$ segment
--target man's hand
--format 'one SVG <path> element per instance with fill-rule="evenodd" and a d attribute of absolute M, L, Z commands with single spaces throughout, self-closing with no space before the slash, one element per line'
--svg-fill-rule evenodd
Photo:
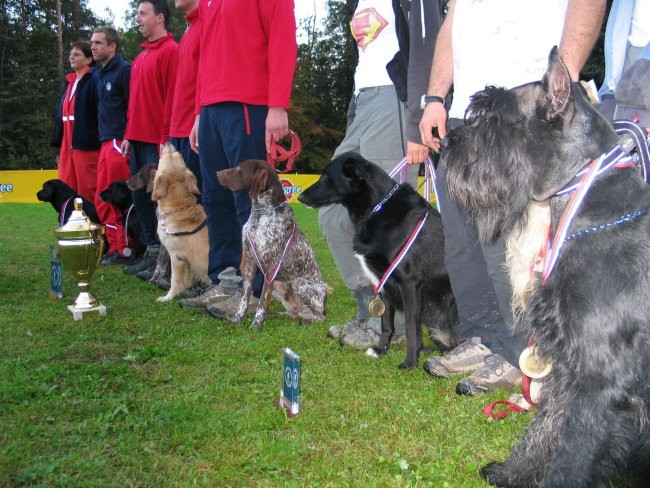
<path fill-rule="evenodd" d="M 419 164 L 424 162 L 429 155 L 429 149 L 427 146 L 410 141 L 407 141 L 407 161 L 408 165 Z"/>
<path fill-rule="evenodd" d="M 444 105 L 436 102 L 431 102 L 425 107 L 422 118 L 419 125 L 421 137 L 424 144 L 438 153 L 441 148 L 440 140 L 445 137 L 447 132 L 446 128 L 447 114 Z M 434 129 L 437 129 L 437 135 L 434 135 Z"/>
<path fill-rule="evenodd" d="M 190 146 L 193 151 L 198 154 L 198 131 L 200 119 L 200 115 L 196 115 L 194 123 L 189 136 L 189 140 Z"/>
<path fill-rule="evenodd" d="M 126 158 L 127 157 L 129 157 L 130 151 L 130 143 L 128 140 L 124 139 L 122 142 L 121 149 L 122 156 Z"/>
<path fill-rule="evenodd" d="M 267 153 L 270 153 L 271 147 L 271 140 L 278 141 L 284 137 L 289 133 L 288 116 L 287 112 L 284 108 L 276 107 L 269 107 L 266 122 L 265 140 Z"/>

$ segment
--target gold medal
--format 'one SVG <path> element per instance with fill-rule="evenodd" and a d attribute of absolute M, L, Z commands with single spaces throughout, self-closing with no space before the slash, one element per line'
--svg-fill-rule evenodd
<path fill-rule="evenodd" d="M 552 363 L 539 354 L 536 346 L 535 346 L 525 348 L 522 352 L 519 359 L 519 365 L 522 372 L 524 374 L 530 378 L 537 379 L 545 377 L 552 370 Z"/>
<path fill-rule="evenodd" d="M 124 257 L 130 257 L 132 253 L 131 249 L 127 247 L 125 247 L 122 252 Z"/>
<path fill-rule="evenodd" d="M 385 304 L 378 295 L 369 303 L 368 308 L 370 315 L 374 317 L 380 317 L 384 314 L 385 310 Z"/>
<path fill-rule="evenodd" d="M 268 286 L 264 297 L 266 303 L 269 304 L 272 299 L 272 286 Z"/>

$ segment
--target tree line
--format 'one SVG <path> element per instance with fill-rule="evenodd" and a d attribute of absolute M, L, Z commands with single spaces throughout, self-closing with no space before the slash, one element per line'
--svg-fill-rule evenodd
<path fill-rule="evenodd" d="M 0 153 L 0 170 L 21 169 L 54 169 L 57 151 L 49 147 L 51 130 L 63 83 L 65 69 L 69 68 L 67 58 L 68 46 L 78 39 L 89 39 L 94 28 L 103 24 L 113 25 L 113 20 L 109 14 L 97 16 L 87 6 L 87 0 L 0 0 Z M 348 26 L 356 0 L 328 0 L 325 19 L 310 18 L 301 22 L 298 56 L 289 120 L 293 129 L 300 135 L 303 151 L 293 168 L 302 173 L 318 173 L 327 163 L 345 131 L 347 107 L 352 93 L 353 75 L 356 64 L 356 48 Z M 122 56 L 130 61 L 137 55 L 142 38 L 135 24 L 136 0 L 130 5 L 131 19 L 125 29 L 119 29 L 122 40 Z M 601 36 L 591 57 L 582 74 L 584 78 L 602 82 L 604 67 Z M 170 30 L 178 40 L 185 29 L 183 14 L 175 11 Z"/>

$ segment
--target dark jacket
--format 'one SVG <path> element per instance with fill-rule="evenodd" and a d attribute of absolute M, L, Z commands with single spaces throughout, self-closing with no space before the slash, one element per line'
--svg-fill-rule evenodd
<path fill-rule="evenodd" d="M 96 75 L 95 70 L 91 70 L 82 77 L 77 84 L 74 115 L 74 128 L 72 136 L 72 148 L 82 150 L 97 150 L 101 146 L 99 138 L 98 127 L 98 106 L 97 85 L 98 79 Z M 54 147 L 61 147 L 63 136 L 62 108 L 64 99 L 70 82 L 67 82 L 61 94 L 58 111 L 54 124 L 52 133 L 51 144 Z"/>
<path fill-rule="evenodd" d="M 122 140 L 125 131 L 130 90 L 130 81 L 131 65 L 116 54 L 105 66 L 98 68 L 97 72 L 99 80 L 98 87 L 99 113 L 99 133 L 101 141 L 116 139 Z"/>

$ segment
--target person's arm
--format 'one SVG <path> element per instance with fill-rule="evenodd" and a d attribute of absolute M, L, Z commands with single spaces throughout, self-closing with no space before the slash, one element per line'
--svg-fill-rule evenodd
<path fill-rule="evenodd" d="M 560 55 L 568 69 L 573 81 L 578 81 L 580 72 L 588 58 L 600 32 L 605 12 L 606 0 L 569 0 L 566 15 L 563 33 L 559 49 Z"/>
<path fill-rule="evenodd" d="M 442 15 L 440 9 L 440 1 L 412 2 L 408 18 L 409 46 L 409 58 L 407 74 L 406 132 L 407 142 L 407 158 L 408 164 L 415 164 L 423 162 L 429 155 L 429 148 L 422 143 L 419 125 L 423 112 L 420 106 L 421 97 L 427 90 L 436 40 L 442 21 Z"/>
<path fill-rule="evenodd" d="M 455 0 L 451 0 L 448 12 L 441 26 L 436 42 L 427 91 L 427 94 L 444 98 L 447 94 L 452 84 L 453 76 L 452 29 Z M 446 136 L 446 125 L 447 115 L 444 104 L 437 102 L 430 102 L 425 109 L 420 124 L 421 141 L 427 146 L 436 151 L 440 151 L 440 139 Z M 438 137 L 434 137 L 433 132 L 434 128 L 438 128 Z"/>

